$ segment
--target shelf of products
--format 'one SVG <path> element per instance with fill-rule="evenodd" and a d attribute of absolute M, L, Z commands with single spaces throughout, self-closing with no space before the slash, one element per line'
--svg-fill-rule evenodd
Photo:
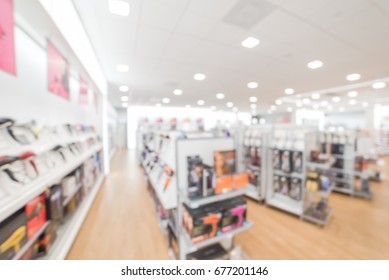
<path fill-rule="evenodd" d="M 93 187 L 88 195 L 78 208 L 75 213 L 66 219 L 63 223 L 59 228 L 57 234 L 57 238 L 47 254 L 43 259 L 54 260 L 61 260 L 65 259 L 67 254 L 71 247 L 83 222 L 84 221 L 104 179 L 104 175 L 100 175 L 97 180 Z"/>
<path fill-rule="evenodd" d="M 21 192 L 13 195 L 10 195 L 1 201 L 0 210 L 0 221 L 4 220 L 7 217 L 19 209 L 24 205 L 32 198 L 38 195 L 44 191 L 48 186 L 52 185 L 72 171 L 80 165 L 87 159 L 94 154 L 102 149 L 102 144 L 97 144 L 96 146 L 85 152 L 81 155 L 64 164 L 59 168 L 39 177 L 35 180 L 29 184 L 21 187 Z"/>
<path fill-rule="evenodd" d="M 214 237 L 194 244 L 188 234 L 184 231 L 184 235 L 185 237 L 186 243 L 189 249 L 186 253 L 192 253 L 202 248 L 222 241 L 225 239 L 229 239 L 233 238 L 233 236 L 245 231 L 253 226 L 252 222 L 246 221 L 242 226 L 231 231 L 223 234 L 218 235 Z"/>
<path fill-rule="evenodd" d="M 37 232 L 33 237 L 29 240 L 28 241 L 13 258 L 13 260 L 19 260 L 27 251 L 38 239 L 44 232 L 48 227 L 50 225 L 50 221 L 47 221 Z"/>
<path fill-rule="evenodd" d="M 221 194 L 209 196 L 195 199 L 190 199 L 184 194 L 182 194 L 182 202 L 184 203 L 191 208 L 195 209 L 205 205 L 225 200 L 237 197 L 244 195 L 247 191 L 247 187 L 243 187 L 243 188 L 236 190 L 234 190 Z"/>

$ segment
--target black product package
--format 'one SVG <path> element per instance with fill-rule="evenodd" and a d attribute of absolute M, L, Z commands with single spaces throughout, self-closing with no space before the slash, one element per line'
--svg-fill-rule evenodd
<path fill-rule="evenodd" d="M 54 221 L 58 221 L 58 222 L 62 220 L 64 215 L 64 209 L 62 203 L 62 189 L 61 185 L 55 185 L 50 188 L 47 195 L 46 200 L 46 204 L 48 208 L 47 211 L 48 215 L 48 219 Z"/>
<path fill-rule="evenodd" d="M 187 157 L 188 179 L 188 197 L 190 198 L 201 197 L 203 193 L 203 172 L 204 168 L 202 160 L 198 155 L 194 156 L 189 156 Z"/>
<path fill-rule="evenodd" d="M 199 250 L 191 254 L 187 255 L 187 259 L 190 260 L 226 260 L 229 258 L 228 253 L 219 243 L 215 243 L 217 244 L 214 244 Z"/>

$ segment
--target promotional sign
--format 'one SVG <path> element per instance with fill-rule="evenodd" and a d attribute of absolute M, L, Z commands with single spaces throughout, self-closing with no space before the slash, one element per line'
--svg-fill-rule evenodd
<path fill-rule="evenodd" d="M 86 81 L 80 76 L 79 84 L 80 84 L 79 100 L 79 104 L 84 107 L 87 107 L 88 105 L 88 85 Z"/>
<path fill-rule="evenodd" d="M 70 67 L 67 61 L 54 45 L 49 41 L 47 41 L 48 66 L 48 90 L 53 93 L 61 97 L 69 100 L 69 71 Z"/>
<path fill-rule="evenodd" d="M 15 55 L 14 32 L 13 2 L 13 0 L 0 0 L 0 69 L 5 71 L 11 74 L 16 75 Z"/>

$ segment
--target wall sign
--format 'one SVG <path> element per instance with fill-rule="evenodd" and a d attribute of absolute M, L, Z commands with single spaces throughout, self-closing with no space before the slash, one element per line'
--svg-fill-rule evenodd
<path fill-rule="evenodd" d="M 88 85 L 86 81 L 80 76 L 79 85 L 80 85 L 79 100 L 79 104 L 84 107 L 87 107 L 89 102 L 88 97 Z"/>
<path fill-rule="evenodd" d="M 67 60 L 64 57 L 52 43 L 48 39 L 47 43 L 48 65 L 48 90 L 53 93 L 65 99 L 69 100 L 70 96 L 69 91 L 69 73 L 70 67 Z"/>
<path fill-rule="evenodd" d="M 16 75 L 15 51 L 14 36 L 14 27 L 13 4 L 13 0 L 0 0 L 0 69 L 5 71 L 11 74 Z"/>

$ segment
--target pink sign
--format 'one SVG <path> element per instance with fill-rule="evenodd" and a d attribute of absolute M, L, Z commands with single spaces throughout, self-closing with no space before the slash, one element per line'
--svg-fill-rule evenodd
<path fill-rule="evenodd" d="M 80 84 L 79 102 L 80 105 L 86 107 L 88 106 L 88 85 L 86 81 L 80 76 L 79 84 Z"/>
<path fill-rule="evenodd" d="M 48 90 L 53 93 L 59 96 L 69 100 L 69 65 L 67 61 L 63 56 L 51 42 L 47 41 L 48 65 Z"/>
<path fill-rule="evenodd" d="M 1 69 L 11 74 L 16 75 L 15 53 L 14 34 L 14 28 L 13 5 L 13 0 L 0 0 L 0 69 Z"/>

